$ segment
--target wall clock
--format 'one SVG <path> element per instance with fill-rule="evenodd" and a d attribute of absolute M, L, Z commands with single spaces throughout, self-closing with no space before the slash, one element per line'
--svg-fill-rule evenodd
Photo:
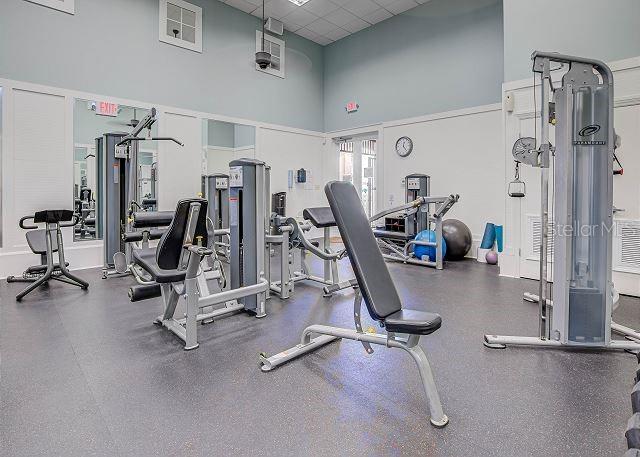
<path fill-rule="evenodd" d="M 397 140 L 395 147 L 397 154 L 401 157 L 406 157 L 410 155 L 413 149 L 413 142 L 408 136 L 403 136 Z"/>

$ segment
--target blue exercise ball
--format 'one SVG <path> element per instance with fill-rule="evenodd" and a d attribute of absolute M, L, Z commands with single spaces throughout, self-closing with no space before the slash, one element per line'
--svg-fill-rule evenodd
<path fill-rule="evenodd" d="M 414 254 L 418 259 L 422 259 L 423 256 L 427 256 L 431 262 L 436 262 L 436 247 L 430 246 L 414 245 Z M 414 238 L 416 241 L 435 242 L 437 238 L 435 231 L 431 230 L 425 230 L 418 233 Z M 447 248 L 446 242 L 443 236 L 442 241 L 442 254 L 443 258 L 445 257 Z"/>

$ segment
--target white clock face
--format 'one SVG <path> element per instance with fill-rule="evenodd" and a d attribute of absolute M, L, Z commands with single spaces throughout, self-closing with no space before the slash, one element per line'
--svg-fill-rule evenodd
<path fill-rule="evenodd" d="M 413 147 L 413 143 L 411 139 L 405 136 L 398 139 L 396 143 L 396 151 L 399 156 L 404 157 L 408 156 L 412 151 Z"/>

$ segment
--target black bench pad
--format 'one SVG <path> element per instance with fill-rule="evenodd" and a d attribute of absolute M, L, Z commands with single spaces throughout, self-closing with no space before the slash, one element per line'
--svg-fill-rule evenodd
<path fill-rule="evenodd" d="M 135 228 L 164 227 L 171 224 L 175 211 L 150 211 L 144 212 L 135 212 L 131 215 L 133 220 L 132 225 Z"/>
<path fill-rule="evenodd" d="M 26 233 L 26 239 L 29 246 L 33 253 L 43 255 L 47 253 L 46 242 L 46 229 L 39 229 L 37 230 L 31 230 Z M 52 235 L 52 252 L 57 252 L 58 248 L 57 241 L 57 237 L 54 232 Z"/>
<path fill-rule="evenodd" d="M 137 231 L 133 232 L 127 232 L 123 234 L 123 241 L 127 242 L 138 242 L 143 240 L 143 231 Z M 162 229 L 152 229 L 147 231 L 149 234 L 149 240 L 157 240 L 162 237 L 166 230 Z"/>
<path fill-rule="evenodd" d="M 441 327 L 442 322 L 441 318 L 438 314 L 408 309 L 402 309 L 384 318 L 384 323 L 386 330 L 390 332 L 423 335 L 427 335 L 433 333 Z"/>
<path fill-rule="evenodd" d="M 132 255 L 135 263 L 139 265 L 152 276 L 153 280 L 158 283 L 163 283 L 180 282 L 185 280 L 186 271 L 172 270 L 164 270 L 159 268 L 156 259 L 156 248 L 149 248 L 147 249 L 134 249 Z"/>
<path fill-rule="evenodd" d="M 318 207 L 316 208 L 308 208 L 304 209 L 303 214 L 304 219 L 309 220 L 314 226 L 319 228 L 332 227 L 336 227 L 336 222 L 334 216 L 330 207 Z"/>

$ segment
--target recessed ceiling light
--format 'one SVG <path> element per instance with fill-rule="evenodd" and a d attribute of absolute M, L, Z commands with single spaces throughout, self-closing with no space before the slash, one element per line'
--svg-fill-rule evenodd
<path fill-rule="evenodd" d="M 292 3 L 298 6 L 301 6 L 308 2 L 310 0 L 288 0 Z"/>

